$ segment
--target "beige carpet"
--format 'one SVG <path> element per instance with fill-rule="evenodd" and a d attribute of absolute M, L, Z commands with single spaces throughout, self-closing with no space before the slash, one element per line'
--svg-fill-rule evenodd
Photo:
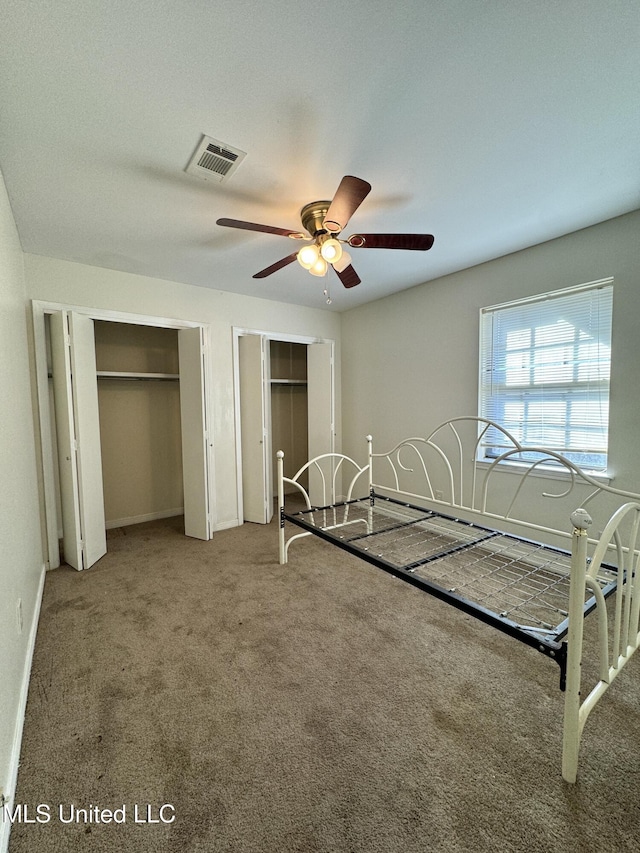
<path fill-rule="evenodd" d="M 314 538 L 293 546 L 289 566 L 278 566 L 276 528 L 253 525 L 218 533 L 210 543 L 185 538 L 176 522 L 147 524 L 112 532 L 107 556 L 85 574 L 62 567 L 47 576 L 27 711 L 17 797 L 32 817 L 38 804 L 47 806 L 50 822 L 13 825 L 10 853 L 77 851 L 276 853 L 417 853 L 421 851 L 598 851 L 640 851 L 640 660 L 634 660 L 587 723 L 577 786 L 566 785 L 560 775 L 561 711 L 557 666 L 541 655 L 370 566 Z M 65 822 L 75 809 L 122 809 L 125 823 Z M 159 806 L 171 805 L 162 815 L 173 823 L 135 823 L 134 805 L 139 817 L 159 819 Z"/>

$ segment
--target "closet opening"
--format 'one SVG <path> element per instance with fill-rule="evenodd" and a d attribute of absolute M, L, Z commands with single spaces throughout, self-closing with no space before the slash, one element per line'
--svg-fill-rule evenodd
<path fill-rule="evenodd" d="M 48 559 L 50 569 L 60 565 L 60 539 L 65 562 L 78 570 L 89 568 L 107 552 L 106 530 L 166 518 L 188 536 L 208 541 L 214 532 L 212 442 L 207 385 L 209 349 L 207 328 L 200 324 L 103 311 L 83 310 L 56 304 L 33 302 L 35 354 L 40 422 L 42 471 Z"/>
<path fill-rule="evenodd" d="M 151 520 L 183 515 L 183 501 L 182 441 L 180 407 L 180 376 L 177 329 L 94 320 L 105 522 L 107 530 Z"/>
<path fill-rule="evenodd" d="M 273 516 L 277 494 L 275 479 L 277 450 L 284 450 L 284 469 L 287 476 L 295 474 L 310 458 L 333 450 L 335 438 L 334 397 L 334 342 L 235 329 L 236 412 L 239 416 L 236 423 L 238 475 L 238 516 L 241 521 L 268 524 Z"/>
<path fill-rule="evenodd" d="M 271 471 L 276 472 L 276 454 L 278 450 L 284 451 L 284 475 L 291 478 L 308 460 L 308 405 L 307 382 L 307 345 L 288 341 L 270 340 L 270 365 L 271 369 L 270 390 L 272 440 L 271 445 Z M 273 473 L 271 479 L 273 500 L 277 499 L 277 486 Z M 300 483 L 308 489 L 307 476 Z"/>

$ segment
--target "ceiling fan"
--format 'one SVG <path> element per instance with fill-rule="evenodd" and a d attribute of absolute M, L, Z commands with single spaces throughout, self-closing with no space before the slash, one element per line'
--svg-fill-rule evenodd
<path fill-rule="evenodd" d="M 300 214 L 302 224 L 308 233 L 227 218 L 218 219 L 216 224 L 227 227 L 269 233 L 307 242 L 305 246 L 255 274 L 252 278 L 265 278 L 296 260 L 313 275 L 324 276 L 329 266 L 333 268 L 345 288 L 355 287 L 361 280 L 351 264 L 351 256 L 342 248 L 345 244 L 352 248 L 376 248 L 426 251 L 432 247 L 435 238 L 429 234 L 373 234 L 356 233 L 341 241 L 338 236 L 371 190 L 371 185 L 362 179 L 344 175 L 332 200 L 324 200 L 311 202 L 303 207 Z"/>

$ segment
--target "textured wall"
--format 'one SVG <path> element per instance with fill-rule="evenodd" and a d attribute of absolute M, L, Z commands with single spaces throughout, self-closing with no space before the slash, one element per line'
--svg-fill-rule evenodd
<path fill-rule="evenodd" d="M 38 604 L 38 591 L 43 565 L 32 403 L 29 369 L 23 256 L 3 180 L 0 175 L 0 401 L 0 482 L 2 486 L 0 517 L 0 542 L 2 546 L 0 561 L 0 704 L 0 788 L 12 794 L 12 776 L 17 770 L 17 749 L 22 723 L 21 708 L 29 665 L 29 640 Z M 0 826 L 0 850 L 2 846 L 3 826 Z M 22 616 L 18 615 L 19 602 Z"/>
<path fill-rule="evenodd" d="M 379 451 L 409 435 L 423 435 L 442 421 L 455 416 L 477 414 L 478 383 L 479 317 L 480 308 L 614 276 L 609 465 L 616 487 L 640 491 L 640 421 L 638 417 L 637 371 L 640 364 L 640 337 L 637 332 L 640 315 L 640 210 L 543 244 L 419 286 L 343 314 L 343 447 L 360 460 L 366 451 L 364 437 L 371 431 Z"/>

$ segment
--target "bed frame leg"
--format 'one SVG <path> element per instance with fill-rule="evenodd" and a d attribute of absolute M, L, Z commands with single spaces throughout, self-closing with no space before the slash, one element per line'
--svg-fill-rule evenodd
<path fill-rule="evenodd" d="M 586 510 L 578 510 L 571 515 L 573 526 L 569 610 L 567 673 L 567 685 L 565 695 L 562 765 L 562 775 L 566 782 L 575 783 L 577 777 L 578 757 L 581 734 L 580 705 L 581 669 L 584 618 L 584 602 L 588 536 L 587 529 L 592 521 Z"/>
<path fill-rule="evenodd" d="M 287 550 L 285 541 L 284 516 L 284 492 L 283 469 L 284 451 L 277 451 L 277 473 L 278 495 L 278 508 L 279 540 L 279 560 L 280 564 L 286 564 L 287 560 Z"/>
<path fill-rule="evenodd" d="M 559 687 L 563 694 L 566 690 L 567 682 L 567 643 L 561 643 L 559 648 L 556 652 L 554 658 L 560 667 L 560 678 Z"/>

